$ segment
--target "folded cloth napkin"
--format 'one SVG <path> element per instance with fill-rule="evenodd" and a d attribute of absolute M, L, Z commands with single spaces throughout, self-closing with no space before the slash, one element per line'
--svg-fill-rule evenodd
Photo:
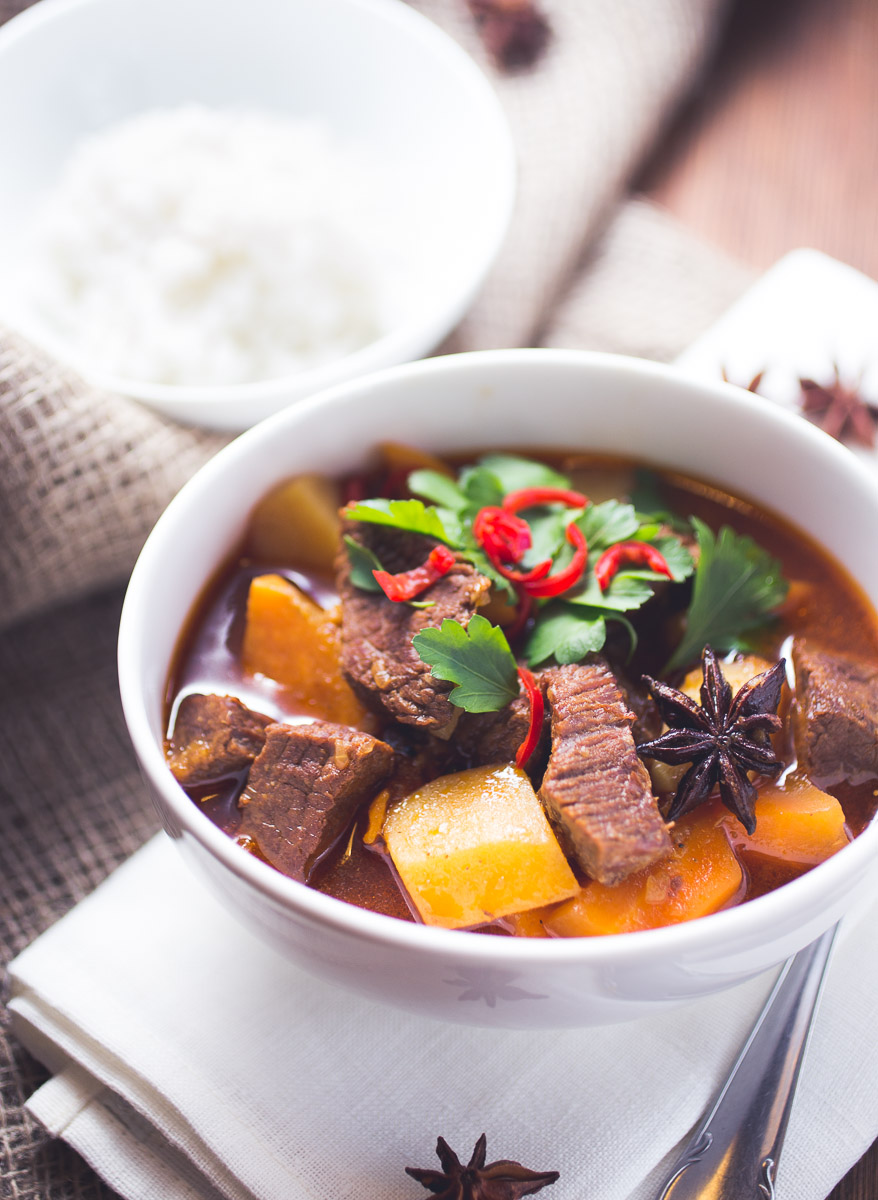
<path fill-rule="evenodd" d="M 56 1073 L 29 1102 L 31 1113 L 75 1148 L 127 1199 L 337 1200 L 362 1196 L 410 1200 L 422 1192 L 404 1173 L 404 1166 L 437 1167 L 433 1148 L 440 1133 L 464 1159 L 484 1131 L 490 1159 L 513 1157 L 535 1170 L 560 1170 L 551 1200 L 652 1200 L 675 1145 L 695 1123 L 733 1060 L 772 982 L 764 976 L 725 994 L 633 1024 L 581 1031 L 511 1032 L 442 1024 L 373 1005 L 306 976 L 247 934 L 189 872 L 168 839 L 160 834 L 12 964 L 14 1032 Z M 878 1123 L 878 1042 L 864 1035 L 874 1021 L 878 968 L 872 933 L 878 913 L 877 901 L 857 924 L 843 927 L 795 1104 L 777 1182 L 777 1200 L 820 1200 L 869 1144 Z"/>

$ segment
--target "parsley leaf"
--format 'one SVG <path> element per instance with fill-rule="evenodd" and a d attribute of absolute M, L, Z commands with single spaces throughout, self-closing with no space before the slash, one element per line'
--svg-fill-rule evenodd
<path fill-rule="evenodd" d="M 600 503 L 588 506 L 577 521 L 577 525 L 585 537 L 590 550 L 604 549 L 616 543 L 631 540 L 637 532 L 640 524 L 634 506 L 611 499 Z"/>
<path fill-rule="evenodd" d="M 555 603 L 543 611 L 527 642 L 525 652 L 529 665 L 536 667 L 553 657 L 559 664 L 576 663 L 587 654 L 602 649 L 606 639 L 606 623 L 603 614 L 589 612 L 561 603 Z"/>
<path fill-rule="evenodd" d="M 716 650 L 727 651 L 738 647 L 744 633 L 767 621 L 786 595 L 788 585 L 782 576 L 780 563 L 749 537 L 736 534 L 729 526 L 723 526 L 716 535 L 697 517 L 692 520 L 700 550 L 700 557 L 695 573 L 692 600 L 689 607 L 685 632 L 665 669 L 683 666 L 695 659 L 708 643 Z"/>
<path fill-rule="evenodd" d="M 480 466 L 464 468 L 461 473 L 459 482 L 466 501 L 466 507 L 473 518 L 482 507 L 501 506 L 505 495 L 505 489 L 496 475 L 486 467 Z"/>
<path fill-rule="evenodd" d="M 444 619 L 440 628 L 424 629 L 414 636 L 413 644 L 420 658 L 431 666 L 434 677 L 456 684 L 449 696 L 451 703 L 470 712 L 496 711 L 508 705 L 520 692 L 516 662 L 503 631 L 478 614 L 474 614 L 466 628 L 450 618 Z"/>
<path fill-rule="evenodd" d="M 519 491 L 531 487 L 555 487 L 565 489 L 570 489 L 570 482 L 567 477 L 542 463 L 512 455 L 498 454 L 490 454 L 479 459 L 479 465 L 485 468 L 495 476 L 499 483 L 503 494 Z"/>
<path fill-rule="evenodd" d="M 396 500 L 388 500 L 381 497 L 362 501 L 348 507 L 344 515 L 349 519 L 387 526 L 401 530 L 433 537 L 446 542 L 453 541 L 435 507 L 424 505 L 422 501 L 414 499 Z"/>
<path fill-rule="evenodd" d="M 440 507 L 456 514 L 462 519 L 473 518 L 482 507 L 502 505 L 504 490 L 496 476 L 482 466 L 463 468 L 457 482 L 437 472 L 429 470 L 416 470 L 409 474 L 407 484 L 409 490 L 432 501 Z"/>
<path fill-rule="evenodd" d="M 384 569 L 376 555 L 368 548 L 364 546 L 348 535 L 343 539 L 347 549 L 350 566 L 350 581 L 356 588 L 369 592 L 382 592 L 381 588 L 374 576 L 372 571 Z"/>
<path fill-rule="evenodd" d="M 419 469 L 408 474 L 407 483 L 409 490 L 439 506 L 456 512 L 465 506 L 466 499 L 459 485 L 447 476 L 433 470 Z"/>
<path fill-rule="evenodd" d="M 675 582 L 680 582 L 688 578 L 693 574 L 695 567 L 692 555 L 682 541 L 671 535 L 665 535 L 649 538 L 643 537 L 643 527 L 639 535 L 643 540 L 647 540 L 663 555 Z"/>
<path fill-rule="evenodd" d="M 654 583 L 666 578 L 656 573 L 646 570 L 627 570 L 614 576 L 606 591 L 602 591 L 595 578 L 593 572 L 589 574 L 585 587 L 578 592 L 565 597 L 571 605 L 580 605 L 596 609 L 622 612 L 638 609 L 654 596 Z"/>

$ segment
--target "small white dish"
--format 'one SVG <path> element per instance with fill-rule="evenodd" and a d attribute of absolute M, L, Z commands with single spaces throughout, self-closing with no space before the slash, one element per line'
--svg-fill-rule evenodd
<path fill-rule="evenodd" d="M 39 319 L 7 296 L 2 318 L 76 368 L 97 385 L 134 398 L 182 421 L 238 431 L 308 394 L 362 373 L 420 357 L 436 347 L 470 306 L 505 236 L 516 188 L 514 153 L 505 119 L 491 87 L 473 61 L 441 30 L 400 0 L 236 0 L 218 6 L 210 0 L 42 0 L 0 28 L 0 273 L 15 262 L 30 214 L 57 178 L 72 149 L 84 137 L 144 111 L 196 104 L 320 119 L 334 139 L 360 149 L 373 167 L 392 240 L 386 260 L 397 276 L 386 334 L 342 359 L 282 378 L 247 384 L 207 387 L 158 384 L 106 374 L 58 341 Z"/>
<path fill-rule="evenodd" d="M 799 248 L 783 256 L 677 359 L 678 367 L 697 378 L 721 378 L 724 373 L 730 381 L 743 387 L 760 374 L 759 395 L 796 413 L 801 403 L 799 379 L 806 376 L 820 383 L 831 383 L 836 367 L 844 384 L 859 388 L 868 400 L 878 405 L 878 346 L 874 335 L 878 324 L 878 283 L 856 269 L 812 248 Z M 864 447 L 848 442 L 848 448 L 874 470 L 878 467 L 878 447 Z"/>
<path fill-rule="evenodd" d="M 845 448 L 791 413 L 729 385 L 687 379 L 679 370 L 626 358 L 572 351 L 511 350 L 445 357 L 402 366 L 334 388 L 278 415 L 227 446 L 185 486 L 156 525 L 134 570 L 122 616 L 118 657 L 122 698 L 131 739 L 166 829 L 198 872 L 246 925 L 303 967 L 373 998 L 447 1020 L 531 1028 L 604 1024 L 652 1014 L 748 979 L 806 946 L 870 892 L 878 842 L 878 822 L 829 860 L 783 887 L 740 906 L 676 926 L 607 937 L 539 940 L 491 937 L 406 923 L 356 908 L 285 878 L 245 852 L 214 826 L 177 785 L 166 764 L 162 743 L 167 675 L 187 615 L 209 579 L 240 542 L 252 506 L 276 483 L 303 470 L 342 475 L 360 467 L 371 446 L 390 438 L 438 452 L 461 453 L 490 448 L 580 449 L 617 454 L 708 479 L 785 517 L 826 547 L 878 605 L 878 557 L 863 553 L 878 523 L 878 481 Z M 489 1000 L 484 1006 L 459 1003 L 473 991 Z"/>

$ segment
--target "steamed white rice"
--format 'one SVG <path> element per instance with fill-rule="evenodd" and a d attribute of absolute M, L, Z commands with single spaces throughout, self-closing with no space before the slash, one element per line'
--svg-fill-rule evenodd
<path fill-rule="evenodd" d="M 337 145 L 319 123 L 254 112 L 231 112 L 188 106 L 148 112 L 113 126 L 80 144 L 30 230 L 17 289 L 41 326 L 78 361 L 106 374 L 166 384 L 225 385 L 276 378 L 339 358 L 366 345 L 385 332 L 372 185 L 367 168 L 352 150 Z"/>

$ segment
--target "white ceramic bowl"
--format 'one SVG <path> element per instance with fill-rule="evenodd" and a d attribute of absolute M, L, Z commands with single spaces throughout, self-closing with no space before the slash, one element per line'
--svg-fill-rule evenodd
<path fill-rule="evenodd" d="M 736 908 L 674 927 L 602 938 L 551 940 L 494 938 L 405 923 L 356 908 L 291 881 L 237 847 L 201 813 L 172 778 L 162 754 L 162 720 L 167 675 L 179 631 L 207 579 L 235 548 L 254 502 L 275 483 L 302 470 L 338 473 L 356 468 L 372 445 L 389 438 L 440 451 L 457 452 L 491 447 L 595 450 L 632 456 L 710 479 L 787 517 L 827 547 L 878 604 L 878 556 L 866 553 L 878 524 L 878 484 L 846 450 L 801 419 L 728 385 L 693 382 L 670 369 L 636 360 L 576 352 L 521 350 L 444 357 L 396 368 L 333 389 L 284 412 L 241 436 L 201 470 L 170 505 L 148 540 L 133 573 L 122 617 L 119 656 L 122 697 L 131 738 L 166 828 L 189 860 L 241 920 L 304 967 L 372 997 L 449 1020 L 521 1027 L 599 1024 L 640 1016 L 725 988 L 777 963 L 822 933 L 865 893 L 878 849 L 878 823 L 821 866 L 776 891 Z"/>
<path fill-rule="evenodd" d="M 162 385 L 111 376 L 80 360 L 12 297 L 4 303 L 4 318 L 72 364 L 96 384 L 136 398 L 181 420 L 238 431 L 308 394 L 355 375 L 419 357 L 433 349 L 461 318 L 479 289 L 505 234 L 514 199 L 514 154 L 507 126 L 491 87 L 471 59 L 444 32 L 399 0 L 162 0 L 42 0 L 0 28 L 0 272 L 17 258 L 22 230 L 41 195 L 50 188 L 77 140 L 142 111 L 194 102 L 217 108 L 249 108 L 322 119 L 338 140 L 362 147 L 373 166 L 396 262 L 405 266 L 392 303 L 391 328 L 382 338 L 336 362 L 261 384 L 206 388 Z"/>

